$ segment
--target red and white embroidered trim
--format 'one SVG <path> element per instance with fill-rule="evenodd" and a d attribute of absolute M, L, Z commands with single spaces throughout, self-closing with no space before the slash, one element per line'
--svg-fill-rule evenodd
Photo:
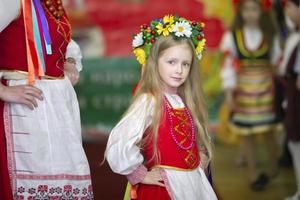
<path fill-rule="evenodd" d="M 142 182 L 146 175 L 148 170 L 147 169 L 144 165 L 141 164 L 139 167 L 130 174 L 128 175 L 127 176 L 128 181 L 133 185 L 135 185 L 141 182 Z"/>

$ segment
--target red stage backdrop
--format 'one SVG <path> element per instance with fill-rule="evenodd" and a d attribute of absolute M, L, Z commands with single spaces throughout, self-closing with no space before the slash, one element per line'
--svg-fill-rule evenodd
<path fill-rule="evenodd" d="M 189 19 L 200 20 L 206 23 L 206 27 L 205 31 L 207 39 L 207 45 L 209 49 L 213 49 L 217 48 L 224 30 L 222 20 L 217 16 L 205 16 L 205 5 L 204 1 L 190 0 L 141 0 L 81 0 L 66 0 L 68 6 L 72 8 L 75 4 L 83 6 L 85 11 L 88 16 L 84 20 L 91 20 L 93 24 L 100 27 L 104 36 L 104 56 L 128 56 L 131 52 L 131 45 L 132 34 L 139 32 L 139 26 L 150 21 L 155 18 L 160 18 L 167 14 L 178 14 Z M 80 22 L 75 22 L 75 26 L 85 25 L 89 23 L 85 23 L 83 18 Z"/>

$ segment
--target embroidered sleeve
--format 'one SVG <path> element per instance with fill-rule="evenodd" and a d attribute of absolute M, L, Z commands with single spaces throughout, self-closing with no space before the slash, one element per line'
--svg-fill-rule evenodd
<path fill-rule="evenodd" d="M 20 4 L 21 4 L 20 0 L 0 0 L 0 32 L 2 32 L 13 20 L 17 18 L 20 12 Z"/>
<path fill-rule="evenodd" d="M 146 175 L 148 170 L 147 169 L 144 165 L 141 165 L 131 173 L 127 175 L 127 178 L 129 182 L 133 185 L 135 185 L 143 181 Z"/>
<path fill-rule="evenodd" d="M 135 101 L 135 102 L 131 107 L 128 112 L 121 120 L 113 129 L 110 134 L 107 145 L 106 150 L 106 157 L 111 169 L 115 172 L 123 175 L 127 175 L 133 172 L 142 164 L 144 160 L 143 156 L 140 151 L 138 144 L 141 140 L 146 129 L 150 124 L 152 119 L 151 115 L 153 106 L 153 100 L 152 96 L 145 94 Z"/>
<path fill-rule="evenodd" d="M 75 59 L 76 63 L 76 67 L 78 71 L 81 71 L 82 69 L 82 64 L 81 59 L 82 61 L 82 55 L 79 45 L 73 40 L 71 40 L 67 47 L 66 54 L 66 59 L 70 57 Z"/>
<path fill-rule="evenodd" d="M 224 34 L 220 47 L 221 52 L 224 54 L 221 71 L 221 75 L 222 85 L 223 89 L 228 90 L 226 89 L 231 89 L 235 88 L 236 84 L 236 74 L 235 70 L 236 58 L 236 49 L 232 33 L 228 31 Z"/>

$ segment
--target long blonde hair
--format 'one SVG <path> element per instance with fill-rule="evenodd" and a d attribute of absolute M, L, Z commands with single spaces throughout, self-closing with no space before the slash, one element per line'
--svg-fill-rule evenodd
<path fill-rule="evenodd" d="M 196 56 L 194 47 L 190 39 L 175 39 L 170 36 L 166 37 L 159 37 L 152 47 L 148 58 L 137 90 L 134 96 L 132 106 L 138 100 L 141 95 L 146 94 L 150 94 L 151 98 L 154 98 L 155 106 L 154 106 L 152 123 L 150 127 L 151 129 L 151 135 L 147 136 L 141 143 L 141 148 L 143 148 L 146 143 L 150 141 L 152 142 L 154 153 L 153 157 L 157 163 L 159 159 L 159 153 L 157 147 L 158 132 L 163 108 L 163 100 L 164 96 L 163 89 L 163 82 L 159 74 L 158 67 L 158 59 L 162 52 L 171 47 L 181 44 L 187 44 L 193 53 L 192 65 L 187 79 L 178 89 L 178 95 L 181 97 L 191 113 L 197 132 L 197 142 L 199 146 L 199 149 L 205 147 L 208 157 L 212 158 L 212 149 L 210 139 L 207 128 L 208 124 L 206 107 L 203 92 L 200 81 L 201 82 L 199 66 L 199 61 Z M 130 106 L 127 112 L 128 112 L 133 108 Z"/>

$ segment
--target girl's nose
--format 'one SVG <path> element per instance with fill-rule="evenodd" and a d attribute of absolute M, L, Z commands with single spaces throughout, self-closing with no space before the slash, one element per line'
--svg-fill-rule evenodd
<path fill-rule="evenodd" d="M 176 72 L 179 74 L 181 74 L 183 70 L 183 66 L 180 64 L 179 63 L 176 69 Z"/>

